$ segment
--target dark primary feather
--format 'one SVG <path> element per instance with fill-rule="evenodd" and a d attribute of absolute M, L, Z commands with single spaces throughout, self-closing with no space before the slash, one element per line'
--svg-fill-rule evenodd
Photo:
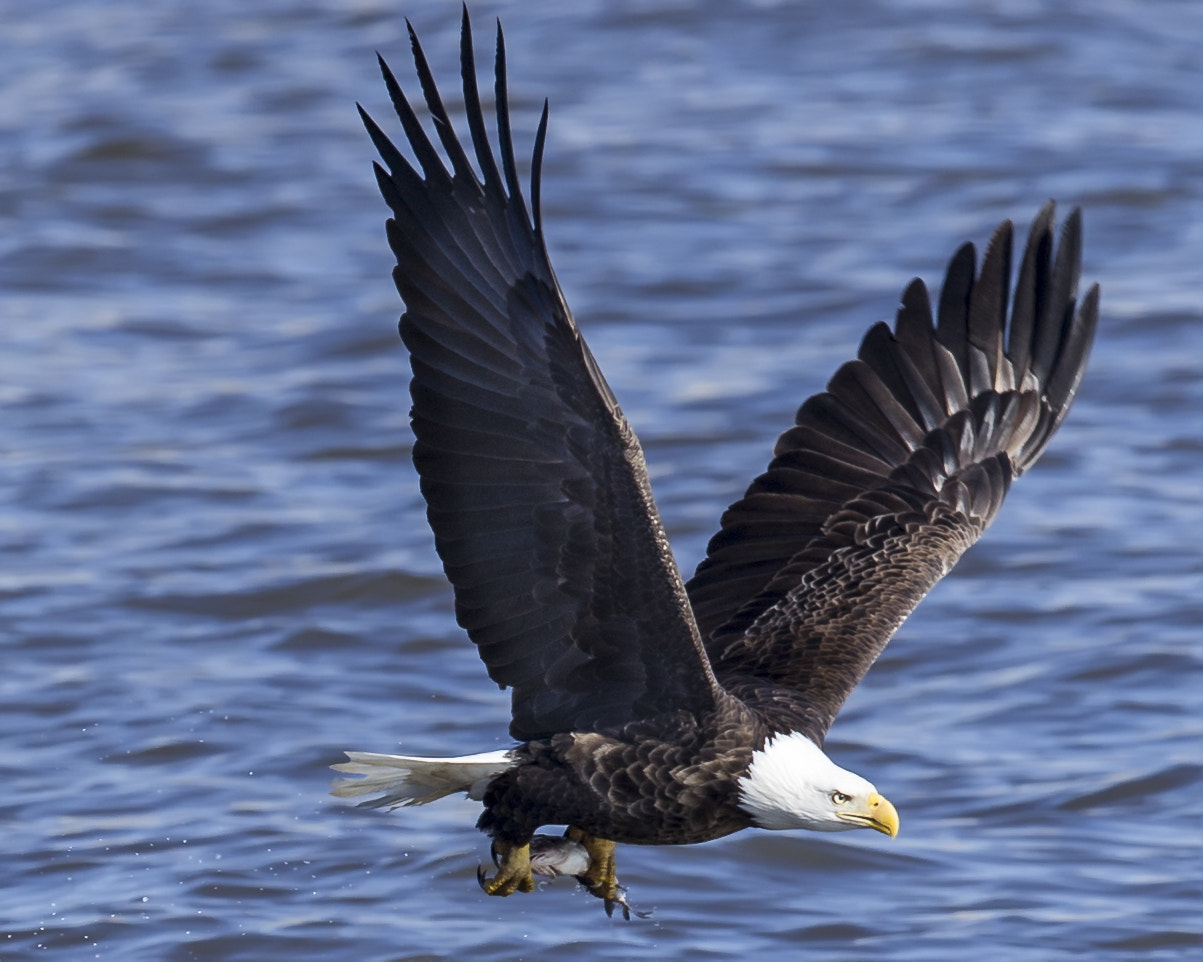
<path fill-rule="evenodd" d="M 387 66 L 381 61 L 386 84 L 421 175 L 362 110 L 363 120 L 388 169 L 376 168 L 380 188 L 393 212 L 387 235 L 398 262 L 393 276 L 406 305 L 400 332 L 411 353 L 414 456 L 439 554 L 455 591 L 457 619 L 470 635 L 495 682 L 512 687 L 513 737 L 524 740 L 563 731 L 615 726 L 668 710 L 712 710 L 717 691 L 652 499 L 640 448 L 567 309 L 546 255 L 536 207 L 533 225 L 520 192 L 510 133 L 502 36 L 498 28 L 496 102 L 501 172 L 490 145 L 476 81 L 471 34 L 465 11 L 461 52 L 464 102 L 479 179 L 457 137 L 412 27 L 409 31 L 420 83 L 449 171 Z M 536 143 L 531 196 L 538 197 L 539 161 L 546 124 L 546 107 Z"/>
<path fill-rule="evenodd" d="M 670 711 L 701 715 L 731 704 L 715 680 L 754 700 L 767 715 L 786 704 L 783 722 L 821 741 L 840 706 L 907 615 L 994 518 L 1011 481 L 1034 462 L 1065 415 L 1080 381 L 1097 320 L 1097 286 L 1076 306 L 1082 228 L 1077 210 L 1070 214 L 1054 256 L 1052 203 L 1035 218 L 1010 299 L 1012 227 L 1004 222 L 989 244 L 979 272 L 973 245 L 963 245 L 949 264 L 934 320 L 927 288 L 917 279 L 905 289 L 893 329 L 877 323 L 822 393 L 804 402 L 767 470 L 729 510 L 685 593 L 652 501 L 641 451 L 568 311 L 548 260 L 538 211 L 539 171 L 547 123 L 545 104 L 536 139 L 531 184 L 533 225 L 518 184 L 507 104 L 504 49 L 498 28 L 495 105 L 501 168 L 489 143 L 465 10 L 461 50 L 464 107 L 479 178 L 452 126 L 412 28 L 410 32 L 419 82 L 450 172 L 386 65 L 380 66 L 420 175 L 365 113 L 364 122 L 388 169 L 377 167 L 378 182 L 393 213 L 387 233 L 397 261 L 394 277 L 407 308 L 400 329 L 411 354 L 415 460 L 440 556 L 455 591 L 457 615 L 496 682 L 513 687 L 511 733 L 520 741 L 559 732 L 608 729 Z"/>
<path fill-rule="evenodd" d="M 907 615 L 992 521 L 1011 482 L 1034 462 L 1062 420 L 1079 384 L 1097 321 L 1097 286 L 1076 306 L 1081 227 L 1079 211 L 1070 213 L 1053 261 L 1051 202 L 1037 216 L 1026 246 L 1009 326 L 1007 317 L 1012 227 L 1007 221 L 994 233 L 979 273 L 972 244 L 963 246 L 950 262 L 934 323 L 925 286 L 916 280 L 904 292 L 893 332 L 883 323 L 870 328 L 857 357 L 834 375 L 826 391 L 803 403 L 793 427 L 780 437 L 770 467 L 728 511 L 687 589 L 716 674 L 726 684 L 743 677 L 772 682 L 803 694 L 811 736 L 821 739 L 841 705 Z"/>

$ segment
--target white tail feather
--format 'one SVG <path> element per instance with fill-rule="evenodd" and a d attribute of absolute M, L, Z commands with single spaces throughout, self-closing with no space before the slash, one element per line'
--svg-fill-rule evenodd
<path fill-rule="evenodd" d="M 511 750 L 502 750 L 459 757 L 431 758 L 346 751 L 349 761 L 331 766 L 334 770 L 361 777 L 337 779 L 333 784 L 331 795 L 346 797 L 384 793 L 381 797 L 360 802 L 360 806 L 393 808 L 427 803 L 457 792 L 466 792 L 470 798 L 480 800 L 491 779 L 514 764 Z"/>

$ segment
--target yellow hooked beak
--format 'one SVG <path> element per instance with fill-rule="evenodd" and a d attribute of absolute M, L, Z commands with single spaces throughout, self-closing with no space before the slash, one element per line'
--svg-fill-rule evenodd
<path fill-rule="evenodd" d="M 897 836 L 900 825 L 899 817 L 894 805 L 878 793 L 874 792 L 868 796 L 865 808 L 858 812 L 838 812 L 838 817 L 859 827 L 870 828 L 888 835 L 892 838 Z"/>

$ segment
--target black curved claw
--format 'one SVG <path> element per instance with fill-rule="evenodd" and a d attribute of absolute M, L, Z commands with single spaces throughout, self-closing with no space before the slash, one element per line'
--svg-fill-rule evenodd
<path fill-rule="evenodd" d="M 644 919 L 650 918 L 653 914 L 652 910 L 644 911 L 634 909 L 626 899 L 625 890 L 621 890 L 612 898 L 607 898 L 604 904 L 607 916 L 611 917 L 615 907 L 621 907 L 624 920 L 629 922 L 633 913 L 637 918 Z"/>
<path fill-rule="evenodd" d="M 626 889 L 615 882 L 615 892 L 611 895 L 603 894 L 602 887 L 593 884 L 587 876 L 582 875 L 574 877 L 590 894 L 602 899 L 605 911 L 608 917 L 612 917 L 615 908 L 621 908 L 624 920 L 630 922 L 633 913 L 637 918 L 644 919 L 651 917 L 652 911 L 642 911 L 632 908 L 626 897 Z"/>

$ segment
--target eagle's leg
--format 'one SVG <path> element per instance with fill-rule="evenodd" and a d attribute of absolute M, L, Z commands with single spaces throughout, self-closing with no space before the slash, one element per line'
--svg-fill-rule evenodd
<path fill-rule="evenodd" d="M 493 842 L 492 852 L 494 861 L 498 867 L 498 873 L 491 878 L 486 878 L 483 867 L 478 869 L 478 881 L 482 889 L 489 895 L 508 896 L 517 891 L 528 892 L 534 891 L 535 885 L 532 874 L 529 841 L 521 845 L 498 839 Z"/>
<path fill-rule="evenodd" d="M 575 877 L 594 896 L 603 899 L 607 915 L 611 915 L 616 906 L 621 907 L 625 918 L 629 921 L 631 909 L 616 878 L 615 855 L 616 842 L 593 836 L 574 826 L 570 826 L 565 833 L 565 837 L 584 846 L 589 857 L 589 867 L 585 873 Z"/>

